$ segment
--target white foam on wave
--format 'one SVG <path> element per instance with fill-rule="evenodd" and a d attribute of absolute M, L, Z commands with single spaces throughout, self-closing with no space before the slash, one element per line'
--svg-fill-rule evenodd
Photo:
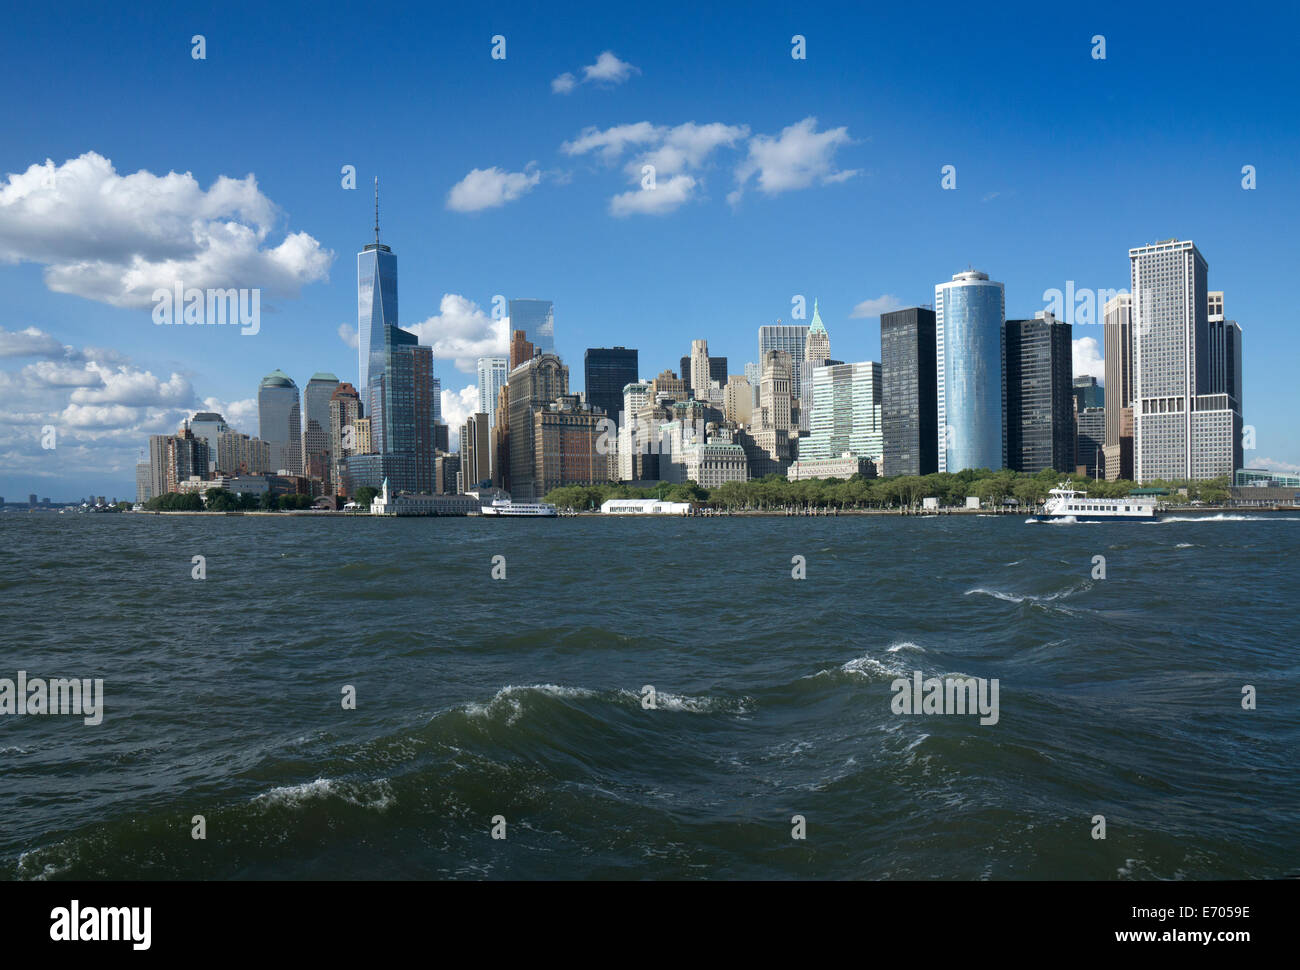
<path fill-rule="evenodd" d="M 1183 516 L 1163 516 L 1147 524 L 1222 522 L 1300 521 L 1300 517 L 1268 515 L 1247 515 L 1222 513 L 1211 515 Z"/>
<path fill-rule="evenodd" d="M 298 807 L 313 800 L 334 797 L 354 805 L 384 811 L 396 800 L 387 779 L 380 779 L 368 789 L 322 777 L 313 781 L 291 786 L 280 786 L 253 797 L 250 802 L 266 809 L 274 807 Z"/>
<path fill-rule="evenodd" d="M 1071 586 L 1053 593 L 1037 595 L 1033 594 L 1015 594 L 979 587 L 968 590 L 964 595 L 986 595 L 1006 602 L 1021 603 L 1028 601 L 1035 603 L 1046 603 L 1066 598 L 1082 590 L 1090 589 L 1092 584 L 1087 582 Z"/>
<path fill-rule="evenodd" d="M 752 712 L 754 705 L 754 699 L 745 695 L 739 698 L 682 695 L 656 690 L 655 695 L 655 709 L 691 713 L 716 713 L 747 714 Z M 619 694 L 640 706 L 642 701 L 641 692 L 620 689 Z"/>
<path fill-rule="evenodd" d="M 926 652 L 924 647 L 910 641 L 899 642 L 888 647 L 886 652 L 891 653 L 895 653 L 906 650 L 920 652 Z"/>
<path fill-rule="evenodd" d="M 1190 543 L 1185 542 L 1176 544 L 1175 548 L 1181 549 L 1186 548 L 1191 548 L 1196 544 Z"/>
<path fill-rule="evenodd" d="M 521 698 L 531 693 L 536 693 L 559 698 L 582 698 L 594 696 L 595 692 L 587 689 L 547 683 L 526 686 L 508 685 L 502 688 L 486 703 L 469 702 L 462 707 L 466 715 L 473 718 L 492 717 L 504 710 L 506 714 L 506 725 L 513 725 L 523 713 Z"/>

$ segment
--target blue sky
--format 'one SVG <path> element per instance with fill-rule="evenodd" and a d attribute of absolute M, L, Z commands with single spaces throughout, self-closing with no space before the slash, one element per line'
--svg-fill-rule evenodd
<path fill-rule="evenodd" d="M 356 356 L 339 329 L 355 323 L 355 252 L 372 237 L 371 179 L 381 177 L 382 237 L 398 253 L 401 321 L 435 346 L 447 415 L 455 417 L 474 375 L 458 369 L 500 337 L 490 318 L 493 296 L 553 299 L 558 348 L 578 389 L 585 347 L 637 346 L 643 377 L 673 367 L 699 336 L 737 372 L 756 355 L 756 327 L 790 317 L 794 295 L 817 298 L 838 360 L 879 359 L 878 306 L 932 302 L 934 284 L 971 265 L 1006 283 L 1008 316 L 1032 316 L 1049 288 L 1126 288 L 1129 247 L 1171 237 L 1195 240 L 1245 337 L 1245 421 L 1258 429 L 1248 464 L 1300 465 L 1295 366 L 1300 357 L 1290 286 L 1297 259 L 1296 7 L 1222 13 L 1176 5 L 1009 5 L 1001 8 L 736 5 L 729 11 L 599 6 L 224 4 L 13 9 L 0 42 L 5 97 L 0 104 L 0 392 L 0 495 L 134 495 L 134 463 L 149 434 L 172 430 L 186 410 L 216 406 L 241 430 L 256 434 L 256 383 L 278 366 L 301 386 L 319 369 L 356 382 Z M 262 287 L 262 329 L 156 327 L 140 294 L 178 265 L 193 267 L 187 285 Z M 656 212 L 625 212 L 615 197 L 640 192 L 640 164 L 657 161 Z M 956 166 L 956 190 L 940 188 L 942 166 Z M 1255 165 L 1258 188 L 1242 190 L 1242 166 Z M 792 35 L 806 37 L 806 60 L 791 58 Z M 343 165 L 356 166 L 357 189 L 341 188 Z M 1096 323 L 1075 326 L 1075 339 L 1102 337 Z M 206 60 L 191 57 L 192 35 L 205 36 Z M 39 447 L 45 426 L 57 428 L 56 448 Z M 506 37 L 505 60 L 490 57 L 496 34 Z M 1091 57 L 1095 34 L 1105 35 L 1106 59 Z M 54 170 L 50 185 L 35 183 L 47 158 Z"/>

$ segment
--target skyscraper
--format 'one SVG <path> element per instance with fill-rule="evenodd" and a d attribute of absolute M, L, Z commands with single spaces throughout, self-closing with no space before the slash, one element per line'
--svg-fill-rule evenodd
<path fill-rule="evenodd" d="M 378 182 L 375 178 L 375 243 L 365 245 L 357 257 L 358 290 L 358 384 L 364 396 L 367 388 L 375 342 L 383 343 L 383 331 L 386 326 L 398 326 L 397 260 L 389 247 L 379 243 Z"/>
<path fill-rule="evenodd" d="M 496 424 L 496 408 L 499 391 L 508 378 L 508 358 L 499 356 L 480 357 L 477 362 L 478 380 L 478 411 L 487 415 L 490 427 Z"/>
<path fill-rule="evenodd" d="M 230 430 L 223 417 L 219 413 L 209 412 L 199 412 L 194 415 L 189 424 L 190 429 L 194 435 L 203 439 L 207 442 L 210 465 L 215 462 L 219 436 L 223 433 Z"/>
<path fill-rule="evenodd" d="M 555 349 L 554 332 L 554 311 L 552 301 L 537 299 L 511 299 L 509 303 L 509 327 L 511 331 L 523 330 L 527 339 L 539 353 L 553 353 Z"/>
<path fill-rule="evenodd" d="M 334 464 L 331 447 L 330 402 L 335 390 L 340 386 L 338 378 L 333 373 L 318 372 L 311 377 L 303 392 L 302 436 L 303 474 L 311 478 L 319 478 L 326 487 L 324 491 L 327 495 L 334 478 Z"/>
<path fill-rule="evenodd" d="M 815 367 L 811 372 L 813 399 L 810 415 L 810 434 L 799 442 L 799 458 L 822 459 L 837 458 L 846 453 L 876 461 L 881 459 L 883 440 L 881 420 L 882 402 L 881 365 L 875 361 Z"/>
<path fill-rule="evenodd" d="M 930 475 L 938 470 L 937 441 L 936 317 L 933 310 L 921 306 L 881 313 L 883 475 Z"/>
<path fill-rule="evenodd" d="M 283 470 L 292 475 L 303 475 L 301 443 L 301 419 L 298 387 L 282 370 L 275 369 L 260 382 L 258 397 L 259 423 L 259 437 L 269 444 L 272 469 L 277 472 Z"/>
<path fill-rule="evenodd" d="M 1092 478 L 1098 478 L 1099 465 L 1103 460 L 1103 448 L 1105 428 L 1105 413 L 1103 408 L 1087 408 L 1078 412 L 1076 416 L 1077 437 L 1076 444 L 1076 471 L 1081 468 L 1084 474 Z"/>
<path fill-rule="evenodd" d="M 412 416 L 413 424 L 412 449 L 415 466 L 414 490 L 419 493 L 430 494 L 434 493 L 436 474 L 436 451 L 448 449 L 446 426 L 440 423 L 440 383 L 434 375 L 434 364 L 431 346 L 412 344 L 404 352 L 411 355 L 412 389 L 413 401 Z"/>
<path fill-rule="evenodd" d="M 521 329 L 512 329 L 509 350 L 508 368 L 510 372 L 516 367 L 535 356 L 536 348 L 534 344 L 528 341 L 526 332 Z"/>
<path fill-rule="evenodd" d="M 950 282 L 935 286 L 938 468 L 941 473 L 982 468 L 997 470 L 1006 466 L 1004 353 L 1005 296 L 1002 283 L 991 281 L 986 273 L 972 270 L 955 274 Z"/>
<path fill-rule="evenodd" d="M 469 416 L 460 429 L 459 436 L 460 468 L 464 490 L 475 489 L 492 479 L 490 437 L 490 424 L 487 413 L 478 412 Z"/>
<path fill-rule="evenodd" d="M 710 378 L 708 349 L 707 340 L 698 339 L 692 341 L 691 350 L 689 375 L 683 374 L 684 378 L 688 377 L 689 384 L 696 399 L 708 401 L 709 396 Z"/>
<path fill-rule="evenodd" d="M 508 442 L 510 491 L 514 500 L 533 501 L 540 498 L 536 460 L 534 414 L 568 393 L 568 369 L 555 354 L 541 354 L 526 361 L 511 371 L 507 385 L 509 438 Z"/>
<path fill-rule="evenodd" d="M 1134 476 L 1132 427 L 1133 373 L 1132 297 L 1129 293 L 1121 293 L 1110 299 L 1104 309 L 1105 418 L 1104 453 L 1105 476 L 1109 480 L 1131 480 Z"/>
<path fill-rule="evenodd" d="M 1047 312 L 1040 312 L 1036 319 L 1006 320 L 1006 449 L 1007 467 L 1016 471 L 1033 474 L 1050 468 L 1062 473 L 1072 472 L 1075 461 L 1075 399 L 1072 395 L 1072 327 Z"/>
<path fill-rule="evenodd" d="M 1071 393 L 1075 401 L 1075 408 L 1080 411 L 1090 408 L 1104 408 L 1104 387 L 1100 385 L 1095 377 L 1088 375 L 1073 378 Z"/>
<path fill-rule="evenodd" d="M 809 415 L 807 422 L 800 425 L 804 428 L 811 428 L 811 413 L 813 406 L 813 382 L 811 378 L 816 368 L 824 366 L 829 362 L 831 350 L 829 336 L 819 314 L 818 302 L 815 298 L 813 316 L 805 342 L 803 371 L 810 379 L 802 382 L 800 404 L 801 412 Z"/>
<path fill-rule="evenodd" d="M 624 401 L 624 387 L 638 380 L 638 351 L 619 346 L 612 348 L 591 348 L 586 350 L 584 357 L 584 381 L 586 400 L 590 407 L 603 410 L 606 417 L 621 427 L 625 419 L 622 414 Z"/>
<path fill-rule="evenodd" d="M 761 387 L 762 375 L 766 369 L 764 362 L 766 353 L 771 350 L 781 350 L 790 356 L 790 370 L 791 392 L 795 402 L 802 402 L 805 354 L 810 327 L 806 325 L 775 325 L 761 325 L 758 332 L 760 377 L 758 383 Z M 808 430 L 808 415 L 801 414 L 797 427 L 802 430 Z"/>
<path fill-rule="evenodd" d="M 360 397 L 352 384 L 343 381 L 333 391 L 329 404 L 329 428 L 333 469 L 330 482 L 337 488 L 343 483 L 346 460 L 350 455 L 360 453 L 355 425 L 360 415 Z"/>
<path fill-rule="evenodd" d="M 1241 416 L 1239 400 L 1229 393 L 1226 368 L 1215 373 L 1213 344 L 1218 344 L 1225 359 L 1227 340 L 1227 327 L 1219 329 L 1212 341 L 1209 317 L 1208 264 L 1193 242 L 1170 239 L 1129 250 L 1134 301 L 1133 317 L 1135 477 L 1140 483 L 1160 479 L 1204 479 L 1233 474 L 1241 456 Z"/>

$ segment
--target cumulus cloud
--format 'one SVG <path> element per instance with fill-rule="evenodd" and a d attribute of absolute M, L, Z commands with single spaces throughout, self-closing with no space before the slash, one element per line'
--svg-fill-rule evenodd
<path fill-rule="evenodd" d="M 638 188 L 614 196 L 610 202 L 610 213 L 618 218 L 634 214 L 666 214 L 675 210 L 689 199 L 697 181 L 689 175 L 677 175 L 665 182 L 657 182 L 654 188 Z"/>
<path fill-rule="evenodd" d="M 738 202 L 750 180 L 756 175 L 758 189 L 769 196 L 818 184 L 830 184 L 844 181 L 858 174 L 860 170 L 837 170 L 834 165 L 834 156 L 838 149 L 852 141 L 846 127 L 817 131 L 817 119 L 811 116 L 784 129 L 779 136 L 757 135 L 749 141 L 747 158 L 737 167 L 735 174 L 737 187 L 727 198 L 733 204 Z"/>
<path fill-rule="evenodd" d="M 1073 377 L 1095 377 L 1099 383 L 1104 382 L 1104 361 L 1098 341 L 1092 337 L 1085 337 L 1072 340 Z"/>
<path fill-rule="evenodd" d="M 448 293 L 441 298 L 439 313 L 417 324 L 402 328 L 417 334 L 421 343 L 432 346 L 434 358 L 453 361 L 456 368 L 467 373 L 476 373 L 477 358 L 490 355 L 504 356 L 508 349 L 508 317 L 493 319 L 474 302 L 459 294 Z"/>
<path fill-rule="evenodd" d="M 305 232 L 289 232 L 277 245 L 271 245 L 271 234 L 279 216 L 278 208 L 259 189 L 253 174 L 237 180 L 222 175 L 205 190 L 189 172 L 118 174 L 110 160 L 92 151 L 58 165 L 50 159 L 0 181 L 0 262 L 44 264 L 44 281 L 50 289 L 125 308 L 150 308 L 154 289 L 171 289 L 178 280 L 197 288 L 258 288 L 271 297 L 295 298 L 303 285 L 325 278 L 333 255 Z"/>
<path fill-rule="evenodd" d="M 535 162 L 530 162 L 523 172 L 509 172 L 496 167 L 472 170 L 449 191 L 446 203 L 448 209 L 461 212 L 473 212 L 502 206 L 508 202 L 514 201 L 534 188 L 541 181 L 541 173 L 535 169 Z"/>
<path fill-rule="evenodd" d="M 600 53 L 594 63 L 581 68 L 582 74 L 581 82 L 572 72 L 564 72 L 551 81 L 551 88 L 554 93 L 563 94 L 571 93 L 581 83 L 591 83 L 601 86 L 613 86 L 624 83 L 634 74 L 641 74 L 640 69 L 629 63 L 621 60 L 611 50 Z"/>
<path fill-rule="evenodd" d="M 876 298 L 866 300 L 856 304 L 850 314 L 850 318 L 874 318 L 902 307 L 902 304 L 898 297 L 890 294 L 884 294 Z"/>
<path fill-rule="evenodd" d="M 458 391 L 447 389 L 441 390 L 441 410 L 443 421 L 449 425 L 449 433 L 452 439 L 450 444 L 452 452 L 458 450 L 459 429 L 469 416 L 478 411 L 478 388 L 476 383 L 465 386 Z"/>
<path fill-rule="evenodd" d="M 66 356 L 72 351 L 71 347 L 65 348 L 63 344 L 48 334 L 34 327 L 29 327 L 21 331 L 9 331 L 0 326 L 0 358 L 7 358 L 36 356 L 48 358 L 57 358 Z"/>
<path fill-rule="evenodd" d="M 337 332 L 339 337 L 347 346 L 353 349 L 359 349 L 359 336 L 356 328 L 345 322 L 338 325 Z"/>
<path fill-rule="evenodd" d="M 1300 464 L 1288 462 L 1271 458 L 1252 459 L 1249 463 L 1250 466 L 1279 472 L 1294 475 L 1300 475 Z"/>
<path fill-rule="evenodd" d="M 614 196 L 610 201 L 610 213 L 620 217 L 632 214 L 666 214 L 693 198 L 702 181 L 698 176 L 716 151 L 733 146 L 748 135 L 748 127 L 719 123 L 699 124 L 689 122 L 673 126 L 655 126 L 647 121 L 604 129 L 586 128 L 576 138 L 562 145 L 560 150 L 570 155 L 596 153 L 607 164 L 615 163 L 628 149 L 636 149 L 624 166 L 624 174 L 631 183 L 640 183 L 637 188 Z M 646 166 L 653 167 L 656 188 L 645 186 Z M 687 170 L 698 174 L 687 175 Z"/>

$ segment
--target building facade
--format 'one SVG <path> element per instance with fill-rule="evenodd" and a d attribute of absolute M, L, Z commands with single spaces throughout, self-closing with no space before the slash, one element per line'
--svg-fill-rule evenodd
<path fill-rule="evenodd" d="M 1029 320 L 1009 320 L 1005 323 L 1007 468 L 1033 475 L 1048 468 L 1067 474 L 1075 465 L 1075 388 L 1072 384 L 1072 326 L 1055 318 L 1049 311 Z"/>
<path fill-rule="evenodd" d="M 277 472 L 282 470 L 293 475 L 302 475 L 301 418 L 298 388 L 289 376 L 277 368 L 261 380 L 258 393 L 259 437 L 269 445 L 271 462 Z"/>
<path fill-rule="evenodd" d="M 1004 351 L 1005 298 L 1003 285 L 982 272 L 972 270 L 955 274 L 950 282 L 935 287 L 938 472 L 949 472 L 982 468 L 997 470 L 1006 466 Z"/>
<path fill-rule="evenodd" d="M 809 435 L 799 441 L 798 459 L 831 459 L 847 453 L 879 462 L 883 450 L 881 365 L 875 361 L 852 363 L 817 367 L 811 371 L 812 404 Z"/>
<path fill-rule="evenodd" d="M 882 435 L 883 439 L 882 473 L 889 476 L 930 474 L 938 471 L 936 316 L 932 308 L 912 307 L 881 314 Z"/>

